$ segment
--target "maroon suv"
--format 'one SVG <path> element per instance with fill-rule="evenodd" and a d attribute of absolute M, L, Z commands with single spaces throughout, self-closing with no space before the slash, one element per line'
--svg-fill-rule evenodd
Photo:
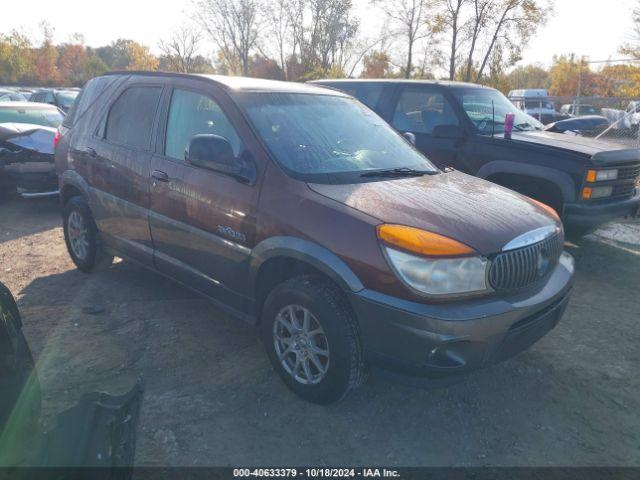
<path fill-rule="evenodd" d="M 241 78 L 127 72 L 96 77 L 85 86 L 60 128 L 56 157 L 64 215 L 64 233 L 69 252 L 78 269 L 88 272 L 109 264 L 115 254 L 171 277 L 197 291 L 247 322 L 258 325 L 273 366 L 288 386 L 304 399 L 322 404 L 337 400 L 363 381 L 369 365 L 416 378 L 438 379 L 454 376 L 504 359 L 527 348 L 556 325 L 568 302 L 573 270 L 572 258 L 563 251 L 563 231 L 558 217 L 547 207 L 507 189 L 455 171 L 441 171 L 370 110 L 348 95 L 309 85 Z"/>

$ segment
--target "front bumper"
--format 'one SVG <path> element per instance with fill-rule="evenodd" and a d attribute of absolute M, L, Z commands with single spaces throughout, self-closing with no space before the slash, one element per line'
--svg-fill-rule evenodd
<path fill-rule="evenodd" d="M 630 198 L 610 203 L 591 204 L 587 203 L 570 203 L 565 205 L 563 219 L 567 229 L 576 228 L 586 230 L 595 229 L 599 226 L 610 221 L 618 218 L 633 217 L 638 215 L 640 208 L 640 189 L 636 189 L 635 194 Z"/>
<path fill-rule="evenodd" d="M 351 302 L 359 319 L 360 331 L 368 361 L 374 366 L 389 372 L 434 381 L 452 378 L 506 359 L 524 350 L 541 338 L 557 324 L 567 306 L 572 285 L 573 271 L 573 260 L 568 253 L 564 253 L 559 264 L 542 288 L 535 293 L 519 294 L 509 298 L 491 298 L 475 300 L 457 304 L 422 304 L 400 299 L 369 290 L 351 294 Z"/>

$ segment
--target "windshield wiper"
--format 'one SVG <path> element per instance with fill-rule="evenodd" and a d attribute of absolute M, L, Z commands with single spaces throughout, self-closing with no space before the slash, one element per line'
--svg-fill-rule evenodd
<path fill-rule="evenodd" d="M 362 173 L 360 176 L 363 177 L 418 177 L 426 175 L 434 175 L 438 173 L 437 171 L 431 171 L 417 170 L 406 167 L 400 167 L 402 168 L 397 168 L 385 170 L 379 170 Z"/>

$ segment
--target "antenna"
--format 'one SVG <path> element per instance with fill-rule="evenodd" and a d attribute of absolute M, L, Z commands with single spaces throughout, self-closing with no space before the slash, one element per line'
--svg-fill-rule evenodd
<path fill-rule="evenodd" d="M 491 135 L 493 139 L 494 136 L 495 128 L 495 107 L 494 100 L 491 101 L 492 105 L 492 131 Z"/>

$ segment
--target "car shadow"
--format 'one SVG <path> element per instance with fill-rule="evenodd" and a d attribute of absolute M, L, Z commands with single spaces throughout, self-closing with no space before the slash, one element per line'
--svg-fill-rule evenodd
<path fill-rule="evenodd" d="M 0 229 L 0 243 L 2 243 L 49 230 L 61 226 L 61 221 L 59 201 L 57 196 L 53 197 L 33 198 L 24 198 L 14 195 L 0 199 L 0 216 L 1 220 Z"/>

